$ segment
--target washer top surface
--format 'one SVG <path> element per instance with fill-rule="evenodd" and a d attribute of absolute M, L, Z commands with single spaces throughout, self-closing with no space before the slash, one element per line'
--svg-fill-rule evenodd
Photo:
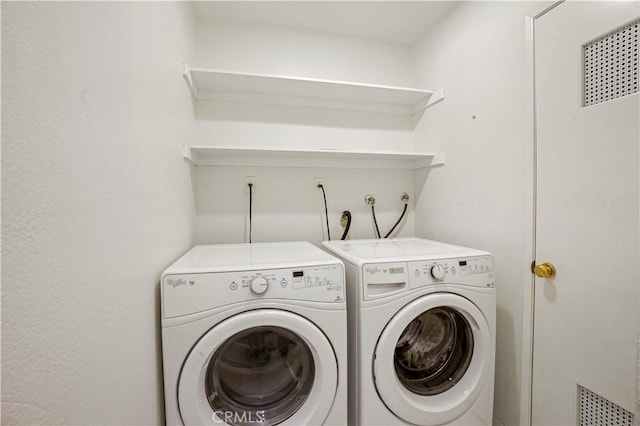
<path fill-rule="evenodd" d="M 266 269 L 305 265 L 318 265 L 334 263 L 338 263 L 337 259 L 308 242 L 275 242 L 273 243 L 233 244 L 211 245 L 201 245 L 195 246 L 179 259 L 165 270 L 163 274 L 172 274 L 195 273 L 240 270 L 247 270 Z"/>
<path fill-rule="evenodd" d="M 400 238 L 396 239 L 386 239 L 323 241 L 323 247 L 355 264 L 361 264 L 369 262 L 385 262 L 397 260 L 423 260 L 490 255 L 488 252 L 419 238 Z"/>

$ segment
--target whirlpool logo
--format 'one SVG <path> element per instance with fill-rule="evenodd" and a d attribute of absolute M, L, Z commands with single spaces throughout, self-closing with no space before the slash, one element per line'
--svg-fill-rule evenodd
<path fill-rule="evenodd" d="M 191 280 L 188 281 L 184 279 L 172 279 L 170 278 L 166 280 L 166 284 L 174 288 L 181 286 L 188 286 L 186 285 L 193 286 L 195 283 L 195 281 Z"/>

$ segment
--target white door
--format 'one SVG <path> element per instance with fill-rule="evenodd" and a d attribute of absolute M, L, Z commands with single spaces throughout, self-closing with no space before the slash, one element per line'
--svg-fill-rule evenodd
<path fill-rule="evenodd" d="M 322 425 L 332 406 L 337 388 L 337 362 L 333 348 L 322 331 L 307 319 L 290 312 L 271 309 L 258 309 L 238 314 L 213 327 L 198 341 L 189 354 L 181 370 L 178 386 L 178 398 L 180 414 L 185 425 L 227 425 L 242 426 L 257 424 L 264 426 L 277 425 Z"/>
<path fill-rule="evenodd" d="M 535 20 L 535 50 L 537 173 L 536 263 L 548 262 L 556 267 L 554 278 L 535 277 L 535 299 L 532 400 L 532 425 L 568 425 L 585 424 L 580 415 L 592 415 L 595 424 L 631 424 L 627 416 L 635 411 L 639 289 L 639 185 L 640 101 L 638 93 L 638 24 L 640 5 L 637 1 L 613 2 L 564 2 Z M 552 269 L 538 268 L 541 276 Z"/>
<path fill-rule="evenodd" d="M 383 331 L 376 346 L 373 367 L 376 390 L 385 404 L 395 415 L 414 425 L 440 425 L 450 422 L 466 412 L 479 396 L 487 379 L 488 373 L 492 371 L 493 347 L 489 326 L 482 312 L 471 302 L 462 296 L 446 293 L 435 293 L 418 298 L 401 309 L 389 322 Z"/>

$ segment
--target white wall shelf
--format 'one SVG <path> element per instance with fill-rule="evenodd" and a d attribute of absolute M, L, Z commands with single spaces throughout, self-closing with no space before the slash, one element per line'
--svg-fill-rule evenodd
<path fill-rule="evenodd" d="M 444 89 L 434 91 L 412 88 L 365 84 L 353 82 L 258 74 L 232 72 L 219 70 L 191 68 L 185 62 L 183 75 L 194 99 L 248 102 L 367 111 L 409 115 L 419 113 L 444 99 Z"/>
<path fill-rule="evenodd" d="M 198 146 L 184 146 L 183 158 L 195 166 L 254 166 L 277 167 L 317 167 L 322 168 L 409 169 L 409 170 L 435 166 L 444 164 L 444 154 L 440 153 L 369 152 L 344 151 L 340 150 L 307 150 L 285 149 L 249 148 L 215 147 Z"/>

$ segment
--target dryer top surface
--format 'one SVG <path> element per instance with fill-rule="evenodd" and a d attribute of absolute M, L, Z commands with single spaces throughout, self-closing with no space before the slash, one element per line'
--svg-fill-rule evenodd
<path fill-rule="evenodd" d="M 233 244 L 211 245 L 201 245 L 195 246 L 173 264 L 165 270 L 164 274 L 179 273 L 213 272 L 220 271 L 269 269 L 305 265 L 309 266 L 340 263 L 334 257 L 308 242 L 277 242 L 275 243 Z"/>
<path fill-rule="evenodd" d="M 323 246 L 329 251 L 353 263 L 358 264 L 370 262 L 385 262 L 397 260 L 432 260 L 456 257 L 486 256 L 491 254 L 485 251 L 453 245 L 435 241 L 418 238 L 399 238 L 394 239 L 349 240 L 341 241 L 324 241 Z"/>

